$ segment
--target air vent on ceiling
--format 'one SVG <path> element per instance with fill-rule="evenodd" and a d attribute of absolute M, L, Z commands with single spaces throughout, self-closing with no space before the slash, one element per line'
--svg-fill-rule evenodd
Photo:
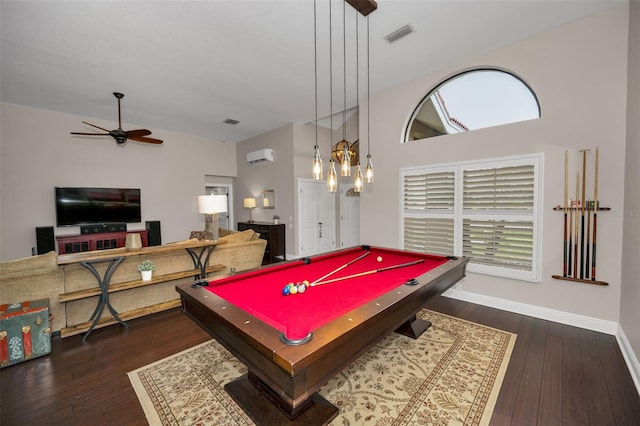
<path fill-rule="evenodd" d="M 239 122 L 240 121 L 229 118 L 223 121 L 225 122 L 223 123 L 228 124 L 235 125 L 239 123 Z"/>
<path fill-rule="evenodd" d="M 392 43 L 409 34 L 415 31 L 413 27 L 410 25 L 405 25 L 399 29 L 389 34 L 384 37 L 387 42 Z"/>

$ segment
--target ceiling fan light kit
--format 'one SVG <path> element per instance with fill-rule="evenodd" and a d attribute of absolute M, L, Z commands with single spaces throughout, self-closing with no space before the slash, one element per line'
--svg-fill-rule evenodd
<path fill-rule="evenodd" d="M 109 130 L 83 120 L 82 123 L 101 130 L 106 133 L 95 133 L 75 132 L 71 132 L 72 135 L 95 136 L 112 136 L 118 145 L 123 144 L 129 140 L 146 143 L 157 144 L 161 144 L 164 142 L 158 139 L 146 137 L 152 133 L 149 129 L 138 129 L 126 131 L 122 129 L 121 120 L 121 108 L 120 101 L 124 96 L 124 94 L 115 91 L 113 94 L 117 99 L 118 105 L 118 128 L 114 130 Z"/>

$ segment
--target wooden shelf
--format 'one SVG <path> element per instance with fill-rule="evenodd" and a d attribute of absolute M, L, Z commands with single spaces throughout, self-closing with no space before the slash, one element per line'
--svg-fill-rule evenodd
<path fill-rule="evenodd" d="M 607 282 L 594 280 L 586 279 L 580 279 L 571 277 L 567 277 L 560 275 L 552 275 L 552 278 L 557 279 L 563 280 L 588 284 L 604 286 L 608 286 L 609 285 Z"/>
<path fill-rule="evenodd" d="M 58 265 L 64 265 L 88 261 L 107 260 L 116 257 L 123 257 L 140 256 L 163 253 L 187 249 L 193 249 L 227 243 L 223 240 L 213 241 L 209 241 L 187 240 L 189 241 L 172 243 L 160 246 L 154 246 L 144 247 L 138 250 L 133 251 L 129 251 L 125 248 L 120 248 L 89 252 L 83 252 L 60 255 L 58 257 Z"/>
<path fill-rule="evenodd" d="M 112 293 L 125 290 L 152 285 L 175 280 L 192 276 L 198 276 L 200 273 L 200 269 L 194 269 L 168 274 L 154 276 L 150 281 L 134 280 L 111 284 L 109 286 L 109 293 Z M 101 292 L 100 286 L 91 288 L 59 294 L 59 302 L 66 302 L 78 300 L 90 297 L 99 296 Z M 217 264 L 208 267 L 206 271 L 208 273 L 221 271 L 227 268 L 225 265 Z"/>
<path fill-rule="evenodd" d="M 171 309 L 181 306 L 181 301 L 178 299 L 150 306 L 129 311 L 119 314 L 122 319 L 126 321 Z M 86 322 L 61 329 L 61 338 L 64 338 L 83 333 L 90 329 L 92 322 Z M 119 323 L 112 317 L 102 317 L 93 328 L 96 329 Z"/>
<path fill-rule="evenodd" d="M 596 209 L 594 209 L 590 207 L 585 207 L 584 209 L 581 207 L 567 207 L 557 206 L 552 209 L 555 211 L 580 211 L 584 210 L 585 212 L 589 211 L 593 211 Z M 596 210 L 600 211 L 609 211 L 612 209 L 608 207 L 600 207 Z"/>

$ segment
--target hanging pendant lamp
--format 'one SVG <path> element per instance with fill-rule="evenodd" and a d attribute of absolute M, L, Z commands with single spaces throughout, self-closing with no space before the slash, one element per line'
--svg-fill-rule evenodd
<path fill-rule="evenodd" d="M 370 128 L 370 50 L 369 43 L 370 45 L 369 26 L 369 18 L 367 15 L 367 160 L 365 168 L 365 181 L 368 183 L 374 183 L 374 173 L 373 166 L 371 158 L 370 149 L 370 141 L 371 137 Z"/>
<path fill-rule="evenodd" d="M 314 156 L 312 162 L 312 176 L 313 180 L 323 180 L 323 166 L 318 143 L 318 84 L 317 61 L 317 2 L 314 0 L 314 69 L 315 91 L 315 137 Z"/>
<path fill-rule="evenodd" d="M 330 141 L 329 145 L 330 149 L 330 155 L 329 168 L 327 176 L 327 191 L 334 194 L 337 190 L 337 175 L 335 166 L 335 162 L 331 154 L 333 131 L 333 79 L 332 56 L 332 1 L 330 0 L 329 3 L 329 62 L 330 72 L 329 71 L 330 82 Z"/>

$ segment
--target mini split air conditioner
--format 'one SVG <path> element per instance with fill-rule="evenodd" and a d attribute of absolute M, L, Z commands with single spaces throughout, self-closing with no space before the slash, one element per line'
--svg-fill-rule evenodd
<path fill-rule="evenodd" d="M 273 149 L 264 149 L 256 151 L 247 153 L 247 164 L 255 164 L 267 161 L 274 162 Z"/>

